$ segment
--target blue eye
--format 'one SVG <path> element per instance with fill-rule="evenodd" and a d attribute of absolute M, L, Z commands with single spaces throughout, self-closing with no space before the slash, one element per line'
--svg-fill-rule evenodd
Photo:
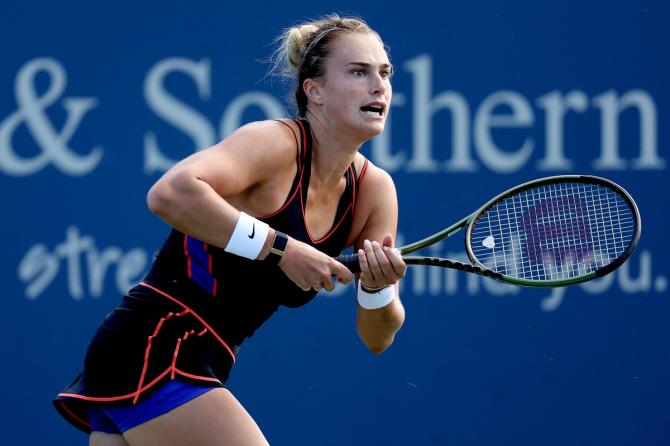
<path fill-rule="evenodd" d="M 355 77 L 361 77 L 365 76 L 365 74 L 364 70 L 359 70 L 357 69 L 352 71 L 352 75 Z"/>

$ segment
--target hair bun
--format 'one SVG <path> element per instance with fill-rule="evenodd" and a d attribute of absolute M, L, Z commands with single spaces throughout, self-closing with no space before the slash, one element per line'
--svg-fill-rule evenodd
<path fill-rule="evenodd" d="M 306 42 L 318 31 L 318 27 L 312 24 L 305 24 L 298 27 L 289 28 L 286 46 L 286 50 L 288 66 L 295 71 L 298 71 L 300 64 L 300 60 L 306 47 Z"/>

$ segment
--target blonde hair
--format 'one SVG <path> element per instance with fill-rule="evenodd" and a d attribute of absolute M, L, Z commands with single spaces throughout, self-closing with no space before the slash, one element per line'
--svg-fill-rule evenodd
<path fill-rule="evenodd" d="M 277 46 L 272 58 L 272 66 L 269 74 L 296 82 L 293 94 L 293 102 L 297 109 L 298 116 L 303 117 L 307 110 L 307 99 L 302 87 L 304 80 L 308 78 L 318 78 L 324 74 L 325 63 L 330 53 L 330 44 L 338 35 L 357 32 L 370 33 L 380 37 L 365 21 L 357 17 L 341 17 L 335 13 L 315 20 L 299 24 L 284 30 L 282 34 L 276 39 Z"/>

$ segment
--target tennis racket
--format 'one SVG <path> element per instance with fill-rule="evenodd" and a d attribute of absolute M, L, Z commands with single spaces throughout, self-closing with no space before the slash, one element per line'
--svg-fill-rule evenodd
<path fill-rule="evenodd" d="M 625 262 L 637 247 L 641 231 L 641 220 L 637 206 L 631 196 L 614 182 L 600 177 L 581 175 L 565 175 L 538 179 L 519 185 L 496 196 L 475 212 L 452 225 L 422 240 L 397 248 L 407 264 L 439 266 L 466 271 L 515 285 L 534 287 L 558 287 L 584 282 L 609 273 Z M 448 259 L 406 255 L 431 245 L 452 235 L 465 228 L 465 248 L 470 264 Z M 361 272 L 356 254 L 339 256 L 335 258 L 354 272 Z"/>

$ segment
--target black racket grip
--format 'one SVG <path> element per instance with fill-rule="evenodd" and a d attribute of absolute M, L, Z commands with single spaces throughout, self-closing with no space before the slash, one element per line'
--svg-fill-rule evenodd
<path fill-rule="evenodd" d="M 348 255 L 342 255 L 334 258 L 339 262 L 349 269 L 352 273 L 360 273 L 360 266 L 357 254 L 350 254 Z"/>
<path fill-rule="evenodd" d="M 497 280 L 503 280 L 503 275 L 497 272 L 474 265 L 458 261 L 447 259 L 432 257 L 413 257 L 404 258 L 407 264 L 416 264 L 451 268 L 467 272 L 474 273 Z"/>

